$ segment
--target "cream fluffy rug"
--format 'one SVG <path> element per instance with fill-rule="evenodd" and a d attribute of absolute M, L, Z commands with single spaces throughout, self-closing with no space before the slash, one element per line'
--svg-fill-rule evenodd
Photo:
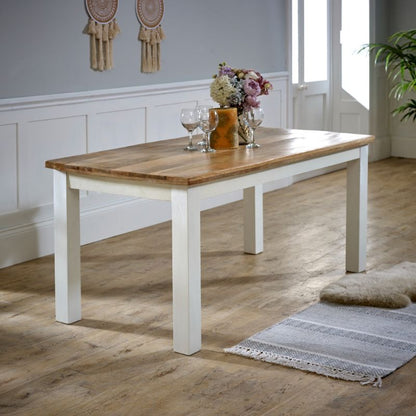
<path fill-rule="evenodd" d="M 379 271 L 371 271 L 367 273 L 363 273 L 347 274 L 339 280 L 326 286 L 320 293 L 320 299 L 324 301 L 342 304 L 369 306 L 387 308 L 401 308 L 409 305 L 412 301 L 416 303 L 416 263 L 404 262 L 385 270 Z"/>

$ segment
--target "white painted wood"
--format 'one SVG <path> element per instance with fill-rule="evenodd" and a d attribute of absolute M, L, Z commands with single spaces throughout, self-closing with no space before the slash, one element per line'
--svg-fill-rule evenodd
<path fill-rule="evenodd" d="M 274 127 L 289 128 L 289 116 L 288 99 L 289 81 L 288 77 L 283 79 L 269 79 L 273 85 L 273 90 L 269 92 L 269 95 L 261 97 L 261 105 L 265 113 L 265 117 L 262 126 L 267 127 Z"/>
<path fill-rule="evenodd" d="M 66 174 L 54 170 L 54 196 L 55 218 L 55 300 L 56 320 L 67 324 L 75 322 L 81 319 L 81 286 L 80 263 L 80 222 L 79 199 L 79 190 L 74 190 L 69 188 Z"/>
<path fill-rule="evenodd" d="M 10 124 L 8 125 L 0 126 L 0 212 L 6 212 L 16 210 L 18 205 L 17 196 L 17 134 L 16 130 L 17 128 L 16 124 Z"/>
<path fill-rule="evenodd" d="M 360 134 L 368 134 L 369 130 L 369 110 L 364 107 L 351 96 L 342 91 L 337 97 L 339 101 L 335 100 L 336 106 L 334 103 L 334 118 L 333 129 L 337 131 Z"/>
<path fill-rule="evenodd" d="M 183 95 L 199 95 L 205 92 L 213 79 L 203 79 L 203 80 L 158 84 L 102 90 L 97 90 L 39 96 L 22 97 L 0 100 L 0 124 L 7 124 L 3 121 L 9 117 L 2 111 L 22 111 L 43 109 L 50 106 L 47 110 L 49 114 L 52 107 L 60 115 L 68 111 L 65 108 L 63 112 L 58 111 L 65 106 L 78 106 L 86 104 L 86 107 L 90 108 L 92 103 L 96 103 L 96 108 L 108 110 L 111 107 L 115 107 L 120 108 L 120 103 L 124 103 L 128 100 L 134 100 L 137 98 L 141 98 L 150 105 L 165 103 L 169 103 L 177 101 L 176 95 L 179 91 Z M 263 74 L 270 80 L 279 79 L 283 79 L 287 77 L 287 72 Z M 131 101 L 125 108 L 131 107 Z M 21 117 L 24 121 L 28 118 Z M 72 114 L 80 114 L 76 112 Z"/>
<path fill-rule="evenodd" d="M 61 119 L 42 120 L 19 124 L 18 151 L 18 183 L 19 209 L 26 209 L 52 203 L 53 197 L 53 188 L 52 171 L 49 169 L 45 169 L 44 164 L 46 160 L 67 156 L 86 153 L 86 136 L 85 117 L 80 116 Z"/>
<path fill-rule="evenodd" d="M 90 119 L 89 122 L 94 122 L 94 125 L 90 132 L 88 139 L 88 152 L 93 152 L 132 145 L 144 143 L 146 136 L 146 117 L 144 108 L 125 109 L 116 111 L 113 109 L 107 112 L 101 112 L 94 115 L 94 119 Z"/>
<path fill-rule="evenodd" d="M 388 81 L 383 62 L 371 66 L 370 75 L 370 112 L 369 129 L 371 134 L 375 136 L 375 141 L 369 145 L 369 160 L 374 161 L 390 157 L 391 156 L 390 125 L 392 117 L 389 107 L 389 98 Z M 370 7 L 370 13 L 374 13 L 374 5 Z M 371 36 L 372 41 L 375 41 L 375 35 Z M 372 31 L 374 31 L 374 25 L 372 25 Z M 372 3 L 377 0 L 371 0 Z M 371 20 L 374 22 L 374 16 Z"/>
<path fill-rule="evenodd" d="M 170 187 L 162 184 L 157 184 L 139 183 L 132 180 L 127 180 L 108 178 L 104 181 L 97 178 L 70 174 L 69 177 L 69 181 L 71 188 L 88 191 L 102 192 L 106 193 L 115 194 L 161 200 L 171 200 L 171 191 Z"/>
<path fill-rule="evenodd" d="M 292 8 L 290 3 L 290 8 L 291 27 L 296 18 L 298 22 L 298 63 L 298 72 L 297 76 L 298 80 L 297 84 L 292 84 L 290 89 L 293 114 L 293 127 L 301 129 L 324 130 L 330 130 L 329 119 L 329 113 L 331 109 L 330 96 L 330 88 L 331 82 L 330 78 L 331 72 L 328 64 L 328 74 L 327 79 L 318 81 L 308 82 L 305 78 L 305 48 L 306 44 L 305 35 L 305 28 L 308 23 L 303 0 L 298 0 L 298 16 L 292 16 Z M 327 60 L 331 63 L 330 36 L 330 24 L 327 25 L 328 37 L 327 45 L 314 45 L 320 49 L 327 48 L 328 53 Z M 292 38 L 289 43 L 292 44 L 293 40 Z M 328 0 L 328 7 L 331 5 Z M 292 34 L 290 31 L 290 38 Z"/>
<path fill-rule="evenodd" d="M 329 111 L 331 107 L 329 103 L 329 81 L 325 81 L 321 81 L 305 83 L 302 87 L 297 84 L 293 86 L 294 112 L 294 127 L 299 129 L 322 130 L 330 130 L 329 122 Z"/>
<path fill-rule="evenodd" d="M 171 207 L 169 202 L 159 200 L 137 199 L 125 199 L 118 202 L 108 202 L 103 198 L 99 198 L 98 202 L 91 203 L 91 198 L 81 198 L 80 202 L 82 207 L 81 226 L 81 244 L 86 244 L 170 220 L 171 216 Z M 23 262 L 30 258 L 35 258 L 54 252 L 54 231 L 53 208 L 51 204 L 35 210 L 24 210 L 4 215 L 11 227 L 0 230 L 0 268 Z"/>
<path fill-rule="evenodd" d="M 187 132 L 180 122 L 179 116 L 182 108 L 195 108 L 197 105 L 197 99 L 188 101 L 183 99 L 181 101 L 178 96 L 178 102 L 165 105 L 157 106 L 148 108 L 149 120 L 147 135 L 147 142 L 153 142 L 164 139 L 168 139 L 177 137 L 186 136 Z"/>
<path fill-rule="evenodd" d="M 372 162 L 388 158 L 393 155 L 391 150 L 392 146 L 390 137 L 387 132 L 385 135 L 381 135 L 377 136 L 374 142 L 369 145 L 369 162 Z M 416 144 L 416 140 L 414 143 Z"/>
<path fill-rule="evenodd" d="M 263 188 L 261 184 L 252 187 L 244 189 L 244 249 L 245 253 L 254 254 L 260 254 L 263 250 Z"/>
<path fill-rule="evenodd" d="M 179 109 L 184 105 L 212 102 L 209 96 L 210 79 L 184 82 L 108 90 L 0 100 L 0 155 L 6 162 L 1 164 L 5 171 L 1 176 L 1 191 L 0 216 L 0 268 L 52 253 L 53 249 L 53 185 L 52 172 L 44 167 L 45 160 L 66 156 L 171 137 L 185 136 L 185 132 L 178 119 Z M 115 230 L 114 234 L 133 230 L 140 226 L 147 226 L 170 218 L 170 210 L 163 201 L 144 201 L 115 200 L 114 196 L 83 191 L 80 195 L 81 199 L 82 236 L 80 241 L 89 242 L 111 236 L 106 230 Z M 263 96 L 261 100 L 266 113 L 264 125 L 270 127 L 288 127 L 288 108 L 287 101 L 288 73 L 263 74 L 274 86 L 269 96 Z M 205 200 L 204 208 L 215 206 L 242 198 L 242 192 L 214 195 L 212 200 Z M 96 227 L 96 221 L 110 222 L 109 228 Z M 140 207 L 141 216 L 139 221 L 133 206 Z"/>
<path fill-rule="evenodd" d="M 401 121 L 402 115 L 391 116 L 391 112 L 399 106 L 404 104 L 410 98 L 416 98 L 416 94 L 410 94 L 398 101 L 393 97 L 389 97 L 387 91 L 382 102 L 385 113 L 384 115 L 390 115 L 390 117 L 386 117 L 389 122 L 387 131 L 389 132 L 391 140 L 391 156 L 409 158 L 416 158 L 416 134 L 415 123 L 410 118 L 406 121 Z M 384 66 L 380 69 L 385 78 Z"/>
<path fill-rule="evenodd" d="M 366 268 L 366 254 L 367 232 L 367 204 L 368 182 L 368 146 L 360 147 L 360 158 L 347 163 L 347 196 L 346 229 L 346 270 L 352 272 L 363 272 Z"/>
<path fill-rule="evenodd" d="M 336 131 L 354 133 L 368 134 L 370 127 L 370 112 L 353 97 L 342 89 L 343 78 L 342 57 L 342 41 L 341 37 L 342 21 L 342 0 L 333 0 L 328 2 L 332 9 L 331 14 L 332 24 L 331 29 L 332 43 L 332 55 L 331 59 L 332 71 L 332 105 L 331 110 L 332 122 L 329 126 L 331 130 Z M 357 77 L 364 75 L 356 73 Z M 357 14 L 361 11 L 357 9 Z"/>
<path fill-rule="evenodd" d="M 173 347 L 175 351 L 186 355 L 190 355 L 200 350 L 201 346 L 201 268 L 200 245 L 200 202 L 198 189 L 185 189 L 177 188 L 172 190 L 172 271 L 173 293 Z"/>
<path fill-rule="evenodd" d="M 360 157 L 360 149 L 353 149 L 347 151 L 300 162 L 272 169 L 225 180 L 200 186 L 201 198 L 205 198 L 223 194 L 237 189 L 241 189 L 287 178 L 304 173 L 340 164 Z"/>
<path fill-rule="evenodd" d="M 399 137 L 393 136 L 391 139 L 391 155 L 395 157 L 416 158 L 416 136 L 410 137 Z"/>

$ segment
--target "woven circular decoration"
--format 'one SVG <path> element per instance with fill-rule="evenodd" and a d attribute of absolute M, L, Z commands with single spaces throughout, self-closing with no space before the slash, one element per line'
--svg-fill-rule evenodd
<path fill-rule="evenodd" d="M 149 29 L 153 29 L 160 25 L 163 17 L 164 11 L 164 7 L 163 0 L 137 0 L 137 5 L 136 9 L 138 18 L 141 24 L 145 27 Z"/>
<path fill-rule="evenodd" d="M 114 19 L 117 12 L 118 6 L 118 0 L 86 0 L 86 7 L 88 12 L 92 19 L 93 19 L 97 22 L 102 24 L 106 24 L 110 22 Z"/>

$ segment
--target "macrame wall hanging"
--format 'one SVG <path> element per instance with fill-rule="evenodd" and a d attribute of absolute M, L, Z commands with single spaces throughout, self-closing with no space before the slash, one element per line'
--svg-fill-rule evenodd
<path fill-rule="evenodd" d="M 86 8 L 90 17 L 86 30 L 90 37 L 90 65 L 93 70 L 102 71 L 111 69 L 113 66 L 113 57 L 112 46 L 113 40 L 120 31 L 119 27 L 115 18 L 118 8 L 118 0 L 85 0 L 86 4 Z"/>
<path fill-rule="evenodd" d="M 136 10 L 138 19 L 141 24 L 141 27 L 139 33 L 139 39 L 142 43 L 141 48 L 141 72 L 150 73 L 160 71 L 160 43 L 165 37 L 161 24 L 164 12 L 164 5 L 163 0 L 136 0 Z"/>

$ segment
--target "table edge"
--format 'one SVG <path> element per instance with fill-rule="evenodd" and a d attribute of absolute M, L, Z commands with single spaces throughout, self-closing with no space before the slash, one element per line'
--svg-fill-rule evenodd
<path fill-rule="evenodd" d="M 292 154 L 278 159 L 273 159 L 243 167 L 234 168 L 213 172 L 209 175 L 199 178 L 188 178 L 173 176 L 152 174 L 124 172 L 116 170 L 112 171 L 67 165 L 59 160 L 47 160 L 44 167 L 65 173 L 85 176 L 117 178 L 127 180 L 162 184 L 186 186 L 193 186 L 218 181 L 229 178 L 242 175 L 275 168 L 299 162 L 346 151 L 366 146 L 376 139 L 372 134 L 346 143 L 342 143 L 330 147 Z"/>

